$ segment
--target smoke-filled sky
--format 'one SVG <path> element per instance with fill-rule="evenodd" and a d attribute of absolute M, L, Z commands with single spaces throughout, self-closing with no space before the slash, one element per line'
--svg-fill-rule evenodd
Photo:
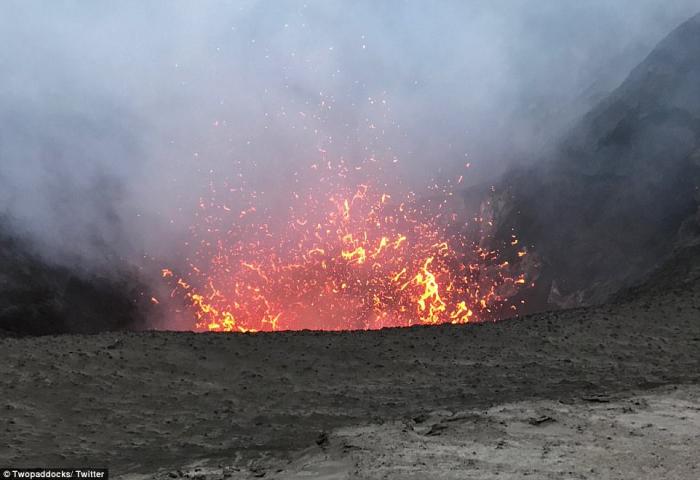
<path fill-rule="evenodd" d="M 413 186 L 433 176 L 448 177 L 471 163 L 467 183 L 486 182 L 511 163 L 534 161 L 579 114 L 616 86 L 665 34 L 700 9 L 699 0 L 607 0 L 371 1 L 124 1 L 118 2 L 6 0 L 0 6 L 0 211 L 18 228 L 38 241 L 46 253 L 61 259 L 78 256 L 90 263 L 114 252 L 135 260 L 145 253 L 154 256 L 175 254 L 192 208 L 212 178 L 233 177 L 240 172 L 257 188 L 284 192 L 293 173 L 313 163 L 321 150 L 355 164 L 371 156 L 399 161 L 401 175 Z"/>

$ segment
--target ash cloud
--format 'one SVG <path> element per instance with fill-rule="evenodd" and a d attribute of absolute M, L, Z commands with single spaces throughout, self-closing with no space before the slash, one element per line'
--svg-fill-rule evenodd
<path fill-rule="evenodd" d="M 47 260 L 74 268 L 110 270 L 117 260 L 138 264 L 144 256 L 175 257 L 190 221 L 191 209 L 213 176 L 224 175 L 238 167 L 259 189 L 284 190 L 288 178 L 325 147 L 354 161 L 372 154 L 399 156 L 406 180 L 419 182 L 434 174 L 448 176 L 472 162 L 467 181 L 474 184 L 493 177 L 512 164 L 532 161 L 553 145 L 573 121 L 616 87 L 662 37 L 698 9 L 697 0 L 548 1 L 535 3 L 522 0 L 424 3 L 417 1 L 144 2 L 128 1 L 110 4 L 63 0 L 52 2 L 6 1 L 0 7 L 0 103 L 0 211 L 14 231 L 31 240 Z"/>

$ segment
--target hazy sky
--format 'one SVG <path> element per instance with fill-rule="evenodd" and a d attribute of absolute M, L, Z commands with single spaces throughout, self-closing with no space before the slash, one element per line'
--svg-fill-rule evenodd
<path fill-rule="evenodd" d="M 399 158 L 406 178 L 415 184 L 432 175 L 447 175 L 471 161 L 469 183 L 486 181 L 512 162 L 531 161 L 579 114 L 617 85 L 666 33 L 700 9 L 699 0 L 639 0 L 343 1 L 122 1 L 118 2 L 5 0 L 0 3 L 0 208 L 23 230 L 41 240 L 50 253 L 75 254 L 94 260 L 109 251 L 136 258 L 144 252 L 167 255 L 174 252 L 187 221 L 181 218 L 214 176 L 231 176 L 241 169 L 255 185 L 283 191 L 290 174 L 311 162 L 321 148 L 355 163 L 370 155 Z"/>

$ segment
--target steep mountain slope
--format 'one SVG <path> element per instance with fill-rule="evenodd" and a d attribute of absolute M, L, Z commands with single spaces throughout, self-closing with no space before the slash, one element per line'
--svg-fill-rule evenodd
<path fill-rule="evenodd" d="M 671 255 L 675 247 L 692 244 L 699 240 L 700 165 L 700 14 L 676 29 L 635 69 L 621 86 L 584 117 L 562 144 L 556 156 L 531 168 L 512 171 L 505 176 L 494 199 L 500 236 L 506 237 L 514 227 L 523 241 L 533 246 L 542 263 L 540 290 L 532 308 L 538 309 L 553 305 L 567 306 L 602 301 L 615 291 L 635 283 Z"/>

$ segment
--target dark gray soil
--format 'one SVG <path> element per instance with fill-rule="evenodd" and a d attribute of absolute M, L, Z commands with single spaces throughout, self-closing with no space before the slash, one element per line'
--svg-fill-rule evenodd
<path fill-rule="evenodd" d="M 695 282 L 667 292 L 647 291 L 619 304 L 543 314 L 490 324 L 345 333 L 203 334 L 161 332 L 73 335 L 0 339 L 0 463 L 16 465 L 108 465 L 114 473 L 153 472 L 161 468 L 176 468 L 200 458 L 218 459 L 228 463 L 269 453 L 278 457 L 315 444 L 321 432 L 345 426 L 380 423 L 442 409 L 454 411 L 537 398 L 570 401 L 584 397 L 609 396 L 671 384 L 687 384 L 700 382 L 700 286 Z"/>

